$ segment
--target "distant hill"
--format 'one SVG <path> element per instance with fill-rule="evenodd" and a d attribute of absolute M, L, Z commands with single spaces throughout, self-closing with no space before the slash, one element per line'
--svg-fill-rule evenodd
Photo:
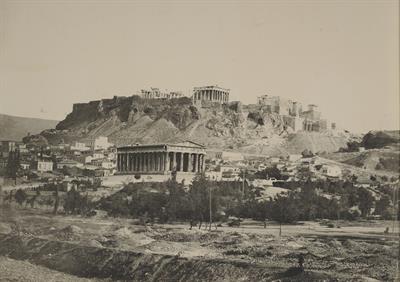
<path fill-rule="evenodd" d="M 346 164 L 350 165 L 370 171 L 382 171 L 400 173 L 400 131 L 396 130 L 390 131 L 371 131 L 364 135 L 359 145 L 367 149 L 366 151 L 346 152 L 339 152 L 326 155 L 327 158 Z"/>
<path fill-rule="evenodd" d="M 252 107 L 243 105 L 239 102 L 231 102 L 225 105 L 208 105 L 202 108 L 193 106 L 190 98 L 183 98 L 167 100 L 153 100 L 143 99 L 139 96 L 121 97 L 116 96 L 111 99 L 103 99 L 86 103 L 74 104 L 72 112 L 52 130 L 45 131 L 38 136 L 32 136 L 25 141 L 43 144 L 57 144 L 61 142 L 69 142 L 100 136 L 107 136 L 115 145 L 161 143 L 173 143 L 185 140 L 189 140 L 203 144 L 208 148 L 239 151 L 251 155 L 286 155 L 292 153 L 299 153 L 306 149 L 316 152 L 333 152 L 346 145 L 350 136 L 344 132 L 294 132 L 291 128 L 286 126 L 283 116 L 275 113 L 268 113 L 256 105 Z"/>
<path fill-rule="evenodd" d="M 14 140 L 19 141 L 29 133 L 32 134 L 37 134 L 44 130 L 53 128 L 57 125 L 58 121 L 53 120 L 49 120 L 34 118 L 20 117 L 8 115 L 0 114 L 0 140 Z"/>

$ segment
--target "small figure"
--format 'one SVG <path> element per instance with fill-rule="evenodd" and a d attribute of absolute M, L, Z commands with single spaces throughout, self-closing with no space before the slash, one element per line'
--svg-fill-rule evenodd
<path fill-rule="evenodd" d="M 389 234 L 389 227 L 386 227 L 385 232 L 384 230 L 384 234 Z"/>
<path fill-rule="evenodd" d="M 304 270 L 304 265 L 303 267 L 304 261 L 304 256 L 301 254 L 300 254 L 298 259 L 299 267 L 299 268 L 301 271 L 302 273 Z"/>

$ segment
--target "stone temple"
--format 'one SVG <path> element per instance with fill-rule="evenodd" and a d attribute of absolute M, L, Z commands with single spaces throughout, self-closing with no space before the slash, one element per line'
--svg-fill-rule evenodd
<path fill-rule="evenodd" d="M 230 90 L 228 89 L 222 88 L 216 85 L 215 86 L 211 86 L 195 87 L 193 91 L 193 101 L 196 105 L 197 101 L 205 101 L 223 104 L 229 102 L 229 94 Z"/>
<path fill-rule="evenodd" d="M 119 147 L 117 149 L 117 174 L 123 175 L 132 174 L 143 174 L 147 175 L 151 174 L 158 175 L 170 175 L 172 171 L 176 171 L 177 175 L 182 174 L 194 175 L 194 174 L 204 172 L 205 167 L 204 163 L 204 159 L 206 152 L 206 148 L 202 145 L 189 141 L 175 144 L 160 144 L 138 145 L 134 145 Z"/>

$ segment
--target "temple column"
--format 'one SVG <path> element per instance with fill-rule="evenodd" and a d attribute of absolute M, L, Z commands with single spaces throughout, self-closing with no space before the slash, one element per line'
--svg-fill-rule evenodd
<path fill-rule="evenodd" d="M 169 159 L 168 152 L 167 152 L 165 153 L 164 154 L 164 165 L 165 171 L 169 171 Z"/>
<path fill-rule="evenodd" d="M 162 154 L 160 151 L 158 154 L 158 171 L 163 171 L 162 166 Z"/>
<path fill-rule="evenodd" d="M 175 170 L 176 172 L 177 168 L 176 165 L 177 167 L 176 158 L 176 152 L 171 153 L 173 154 L 173 170 Z"/>
<path fill-rule="evenodd" d="M 146 153 L 142 153 L 142 171 L 146 171 Z"/>
<path fill-rule="evenodd" d="M 164 153 L 160 153 L 160 169 L 161 171 L 165 171 L 164 162 Z"/>
<path fill-rule="evenodd" d="M 197 156 L 197 168 L 198 166 L 197 171 L 200 172 L 201 172 L 201 167 L 200 163 L 201 159 L 201 155 L 199 153 Z"/>
<path fill-rule="evenodd" d="M 195 172 L 196 174 L 198 167 L 197 168 L 197 163 L 198 155 L 197 154 L 193 154 L 193 172 Z"/>
<path fill-rule="evenodd" d="M 204 172 L 204 155 L 200 155 L 200 171 L 203 172 Z"/>
<path fill-rule="evenodd" d="M 148 172 L 149 170 L 149 153 L 146 152 L 144 155 L 145 157 L 145 171 Z"/>
<path fill-rule="evenodd" d="M 152 171 L 156 171 L 156 154 L 154 151 L 152 154 L 151 152 L 152 167 Z"/>
<path fill-rule="evenodd" d="M 140 171 L 140 155 L 138 152 L 136 155 L 136 171 Z"/>
<path fill-rule="evenodd" d="M 159 158 L 158 160 L 159 156 L 157 151 L 156 153 L 154 153 L 155 166 L 154 169 L 155 171 L 159 171 Z"/>
<path fill-rule="evenodd" d="M 193 168 L 193 156 L 190 152 L 188 155 L 188 172 L 192 172 Z"/>
<path fill-rule="evenodd" d="M 185 171 L 183 169 L 184 165 L 183 167 L 184 163 L 184 156 L 182 152 L 180 154 L 180 164 L 179 171 L 183 171 L 181 172 Z"/>

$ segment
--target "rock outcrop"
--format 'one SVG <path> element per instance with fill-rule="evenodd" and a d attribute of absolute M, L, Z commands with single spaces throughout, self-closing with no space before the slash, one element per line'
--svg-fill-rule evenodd
<path fill-rule="evenodd" d="M 191 99 L 186 97 L 168 100 L 154 99 L 143 99 L 139 96 L 121 97 L 116 96 L 113 98 L 79 104 L 74 104 L 72 112 L 56 126 L 56 130 L 45 131 L 40 134 L 51 144 L 101 136 L 108 136 L 111 142 L 117 145 L 122 145 L 138 143 L 144 144 L 149 143 L 174 142 L 185 140 L 191 140 L 205 145 L 210 148 L 232 149 L 251 154 L 257 154 L 280 155 L 295 152 L 300 152 L 306 148 L 316 152 L 320 150 L 327 151 L 336 151 L 345 144 L 347 137 L 343 135 L 334 136 L 328 132 L 321 133 L 313 133 L 311 139 L 306 138 L 303 145 L 291 150 L 294 131 L 284 123 L 283 117 L 278 114 L 265 112 L 262 108 L 244 106 L 239 102 L 233 102 L 223 105 L 218 104 L 202 108 L 193 106 Z M 329 143 L 327 147 L 325 143 Z"/>

